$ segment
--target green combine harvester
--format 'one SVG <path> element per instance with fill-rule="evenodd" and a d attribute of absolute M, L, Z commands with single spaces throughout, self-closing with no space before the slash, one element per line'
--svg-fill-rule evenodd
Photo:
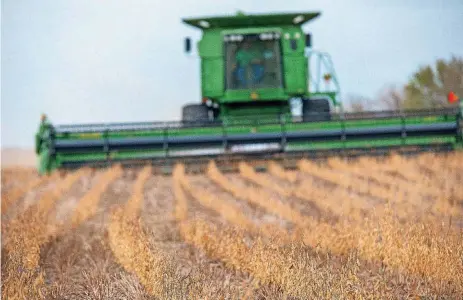
<path fill-rule="evenodd" d="M 36 138 L 36 152 L 39 158 L 39 173 L 45 174 L 57 169 L 77 168 L 83 166 L 107 166 L 115 163 L 128 164 L 151 163 L 163 172 L 168 172 L 177 161 L 199 168 L 212 159 L 225 168 L 240 160 L 255 162 L 269 160 L 287 160 L 332 155 L 361 155 L 397 151 L 405 153 L 428 150 L 453 150 L 462 148 L 462 101 L 453 94 L 450 107 L 436 110 L 392 111 L 344 113 L 339 97 L 340 89 L 330 56 L 314 50 L 311 44 L 311 35 L 303 32 L 302 25 L 318 17 L 318 12 L 248 15 L 241 13 L 232 16 L 183 19 L 184 23 L 202 29 L 202 37 L 197 47 L 201 61 L 201 101 L 185 105 L 182 109 L 182 120 L 174 122 L 150 122 L 70 125 L 53 125 L 43 116 Z M 185 38 L 185 51 L 191 52 L 191 39 Z M 294 112 L 294 103 L 300 103 L 300 113 Z"/>

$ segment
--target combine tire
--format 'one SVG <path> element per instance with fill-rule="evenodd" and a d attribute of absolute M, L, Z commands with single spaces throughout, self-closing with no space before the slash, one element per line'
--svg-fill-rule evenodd
<path fill-rule="evenodd" d="M 193 124 L 200 124 L 209 122 L 209 110 L 207 106 L 202 104 L 191 104 L 189 105 L 185 105 L 182 110 L 182 120 L 186 126 L 187 124 L 191 122 Z"/>
<path fill-rule="evenodd" d="M 302 111 L 303 121 L 327 121 L 331 120 L 330 111 L 330 107 L 328 99 L 303 99 L 303 106 Z"/>

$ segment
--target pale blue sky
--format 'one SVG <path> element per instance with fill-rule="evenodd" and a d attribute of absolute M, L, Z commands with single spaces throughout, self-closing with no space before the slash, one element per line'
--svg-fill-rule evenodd
<path fill-rule="evenodd" d="M 197 42 L 200 32 L 181 23 L 181 17 L 234 13 L 238 9 L 252 13 L 320 10 L 322 16 L 304 27 L 313 34 L 315 48 L 330 52 L 342 87 L 343 95 L 356 94 L 374 97 L 381 88 L 390 83 L 404 83 L 420 64 L 432 63 L 436 58 L 449 58 L 452 54 L 463 55 L 463 0 L 412 0 L 408 1 L 316 0 L 219 1 L 207 0 L 174 1 L 108 0 L 41 0 L 3 0 L 2 5 L 2 64 L 1 109 L 2 147 L 31 147 L 41 112 L 45 112 L 54 123 L 112 122 L 159 120 L 179 120 L 182 105 L 200 100 L 199 79 L 199 61 L 196 56 L 188 57 L 183 52 L 183 38 L 191 35 Z"/>

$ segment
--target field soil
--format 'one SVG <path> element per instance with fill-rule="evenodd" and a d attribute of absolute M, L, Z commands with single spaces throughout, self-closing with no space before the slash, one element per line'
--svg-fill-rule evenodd
<path fill-rule="evenodd" d="M 33 149 L 21 148 L 2 148 L 1 153 L 1 164 L 2 168 L 9 167 L 27 167 L 32 168 L 36 166 L 36 155 Z"/>
<path fill-rule="evenodd" d="M 222 174 L 211 161 L 205 174 L 187 174 L 179 164 L 170 176 L 153 175 L 151 166 L 126 168 L 116 165 L 106 169 L 83 168 L 78 170 L 57 172 L 49 176 L 38 176 L 27 150 L 13 153 L 2 150 L 2 299 L 447 299 L 461 299 L 463 290 L 463 154 L 425 154 L 409 157 L 393 155 L 379 159 L 363 158 L 354 160 L 334 159 L 321 163 L 305 160 L 298 161 L 298 169 L 289 171 L 272 162 L 267 172 L 257 172 L 245 162 L 241 163 L 238 173 Z"/>

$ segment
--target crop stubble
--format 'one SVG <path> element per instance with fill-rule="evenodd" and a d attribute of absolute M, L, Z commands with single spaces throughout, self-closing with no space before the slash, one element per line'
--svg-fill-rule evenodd
<path fill-rule="evenodd" d="M 66 193 L 47 198 L 47 189 L 36 195 L 46 197 L 20 209 L 28 191 L 17 196 L 14 191 L 17 186 L 8 177 L 8 197 L 17 199 L 8 203 L 9 226 L 2 226 L 2 232 L 8 237 L 2 247 L 9 254 L 2 259 L 3 292 L 19 295 L 26 284 L 37 285 L 31 292 L 52 291 L 48 298 L 83 299 L 120 299 L 181 298 L 186 295 L 203 297 L 218 295 L 225 297 L 283 298 L 286 294 L 300 299 L 337 297 L 348 298 L 434 296 L 448 296 L 452 299 L 463 293 L 463 237 L 462 228 L 463 194 L 461 184 L 463 166 L 461 153 L 444 157 L 426 154 L 413 158 L 394 156 L 382 160 L 364 159 L 350 162 L 335 158 L 321 165 L 303 160 L 298 163 L 299 171 L 285 171 L 277 163 L 269 163 L 269 173 L 258 173 L 242 162 L 239 174 L 223 175 L 212 162 L 204 176 L 185 174 L 181 165 L 177 165 L 173 177 L 153 176 L 149 167 L 139 170 L 121 169 L 116 168 L 97 172 L 90 181 L 79 177 L 64 184 Z M 27 280 L 16 275 L 14 268 L 27 268 L 32 275 Z M 32 174 L 18 172 L 18 179 L 38 180 Z M 30 192 L 31 196 L 39 188 L 48 185 L 44 182 Z M 31 222 L 37 225 L 32 231 Z"/>

